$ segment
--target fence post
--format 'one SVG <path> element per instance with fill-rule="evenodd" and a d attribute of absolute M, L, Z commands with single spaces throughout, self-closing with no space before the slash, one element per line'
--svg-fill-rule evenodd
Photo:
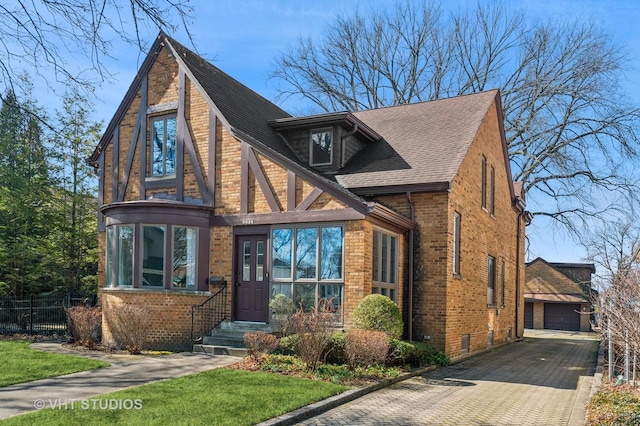
<path fill-rule="evenodd" d="M 33 313 L 34 315 L 33 306 L 33 294 L 30 294 L 29 303 L 29 335 L 33 335 Z"/>

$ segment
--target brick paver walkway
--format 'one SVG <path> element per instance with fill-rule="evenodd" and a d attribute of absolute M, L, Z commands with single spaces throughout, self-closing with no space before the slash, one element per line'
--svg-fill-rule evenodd
<path fill-rule="evenodd" d="M 358 399 L 306 421 L 305 425 L 542 425 L 582 425 L 594 371 L 597 342 L 594 336 L 581 333 L 544 333 L 526 338 L 523 342 L 505 346 L 455 365 L 416 377 Z"/>

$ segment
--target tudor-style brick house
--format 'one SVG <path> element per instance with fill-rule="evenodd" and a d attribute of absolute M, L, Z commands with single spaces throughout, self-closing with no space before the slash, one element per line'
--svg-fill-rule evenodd
<path fill-rule="evenodd" d="M 112 343 L 110 324 L 120 303 L 144 304 L 152 313 L 149 347 L 189 347 L 191 307 L 209 298 L 215 289 L 208 277 L 221 276 L 230 284 L 222 305 L 228 322 L 270 323 L 269 299 L 281 293 L 308 309 L 321 299 L 330 300 L 336 311 L 336 328 L 352 328 L 351 314 L 360 300 L 370 293 L 383 293 L 397 302 L 403 312 L 407 338 L 430 341 L 453 358 L 522 337 L 523 327 L 524 228 L 529 218 L 520 189 L 511 179 L 498 90 L 435 101 L 352 113 L 344 112 L 294 118 L 167 36 L 160 34 L 90 159 L 99 174 L 99 230 L 100 234 L 99 295 L 103 310 L 103 340 Z"/>

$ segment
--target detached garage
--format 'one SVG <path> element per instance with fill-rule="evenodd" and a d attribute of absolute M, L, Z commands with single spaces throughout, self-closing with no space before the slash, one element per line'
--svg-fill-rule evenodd
<path fill-rule="evenodd" d="M 583 282 L 576 282 L 553 265 L 539 258 L 526 265 L 525 300 L 525 328 L 562 330 L 567 331 L 591 331 L 590 317 L 591 307 L 589 298 L 582 289 L 591 287 Z M 595 268 L 590 264 L 573 264 L 585 268 Z"/>

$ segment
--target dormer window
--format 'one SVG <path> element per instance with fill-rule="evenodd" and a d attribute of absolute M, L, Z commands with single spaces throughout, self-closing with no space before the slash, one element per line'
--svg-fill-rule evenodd
<path fill-rule="evenodd" d="M 151 176 L 158 177 L 175 175 L 176 171 L 176 115 L 158 117 L 151 119 L 151 141 L 152 145 L 151 152 Z"/>
<path fill-rule="evenodd" d="M 312 130 L 310 140 L 310 164 L 313 166 L 330 165 L 332 164 L 333 144 L 333 132 L 332 128 L 326 128 L 324 129 Z"/>

